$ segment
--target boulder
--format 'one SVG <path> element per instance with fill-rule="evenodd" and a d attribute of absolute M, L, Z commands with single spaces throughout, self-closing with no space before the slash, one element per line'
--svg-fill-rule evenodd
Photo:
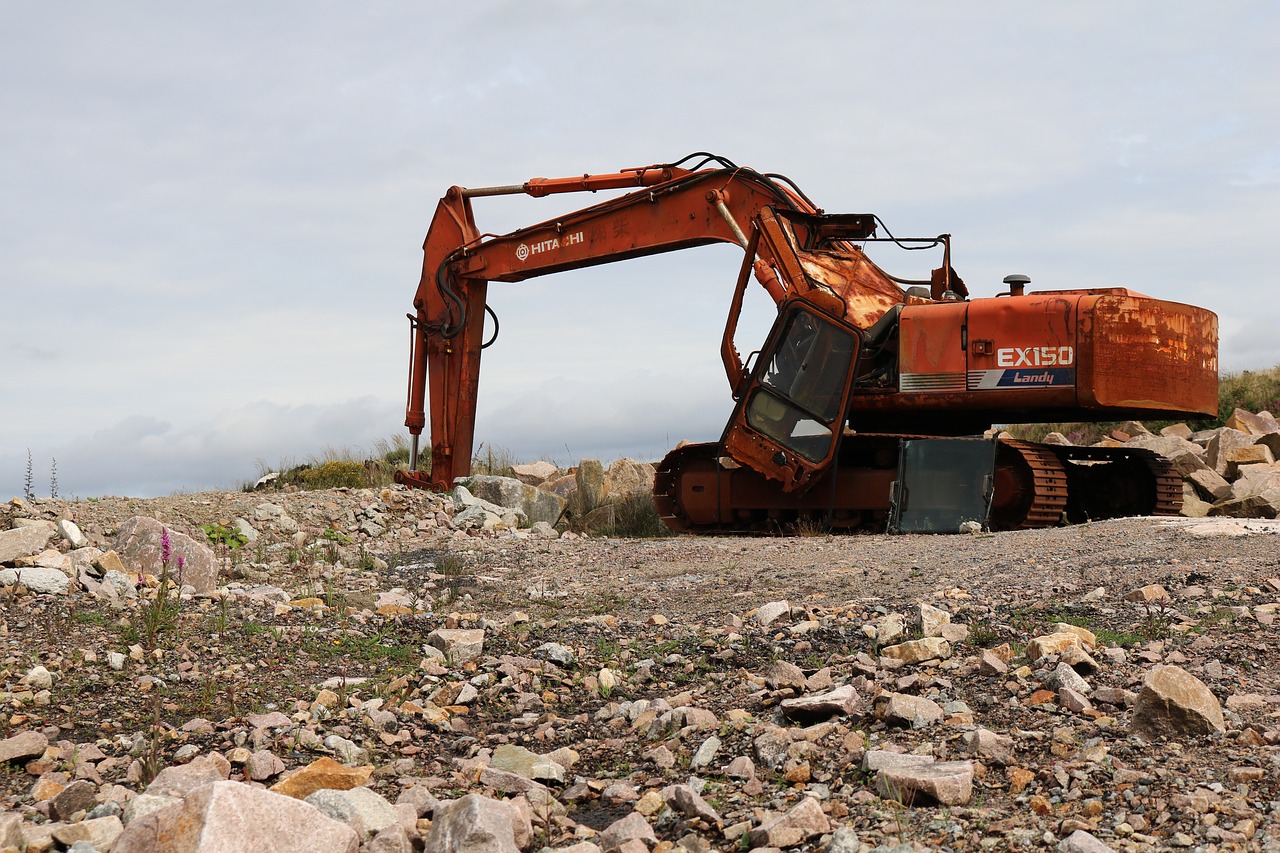
<path fill-rule="evenodd" d="M 1280 518 L 1280 488 L 1270 488 L 1260 494 L 1226 500 L 1213 505 L 1207 515 L 1214 517 L 1253 518 Z"/>
<path fill-rule="evenodd" d="M 84 548 L 89 544 L 87 539 L 76 524 L 68 519 L 62 519 L 57 522 L 56 526 L 58 534 L 74 548 Z"/>
<path fill-rule="evenodd" d="M 625 499 L 637 495 L 647 495 L 652 493 L 655 476 L 655 470 L 653 465 L 625 458 L 613 461 L 605 473 L 602 488 L 603 501 L 612 502 Z"/>
<path fill-rule="evenodd" d="M 559 469 L 552 463 L 542 460 L 530 463 L 521 463 L 513 465 L 511 469 L 514 477 L 523 483 L 534 486 L 538 486 L 559 474 Z"/>
<path fill-rule="evenodd" d="M 24 762 L 41 756 L 49 745 L 47 737 L 42 733 L 35 731 L 24 731 L 0 741 L 0 764 L 12 762 Z"/>
<path fill-rule="evenodd" d="M 1271 449 L 1267 445 L 1255 443 L 1244 447 L 1234 448 L 1227 453 L 1227 462 L 1226 479 L 1235 480 L 1239 478 L 1244 470 L 1257 465 L 1268 466 L 1276 461 Z"/>
<path fill-rule="evenodd" d="M 134 573 L 144 573 L 159 577 L 165 570 L 162 560 L 162 540 L 165 528 L 157 519 L 136 515 L 122 525 L 117 536 L 114 548 L 127 568 Z M 218 561 L 212 549 L 185 534 L 169 530 L 171 556 L 167 570 L 171 582 L 193 586 L 197 593 L 210 593 L 218 586 Z M 177 566 L 181 557 L 182 567 Z"/>
<path fill-rule="evenodd" d="M 9 530 L 0 530 L 0 564 L 11 563 L 18 558 L 32 555 L 43 549 L 53 536 L 53 527 L 16 527 Z"/>
<path fill-rule="evenodd" d="M 1231 451 L 1254 444 L 1256 437 L 1244 432 L 1231 428 L 1225 427 L 1217 431 L 1209 443 L 1206 450 L 1206 462 L 1218 473 L 1225 476 L 1228 466 Z"/>
<path fill-rule="evenodd" d="M 11 586 L 21 582 L 31 593 L 60 595 L 67 593 L 70 583 L 70 577 L 59 569 L 34 566 L 25 568 L 0 570 L 0 587 Z"/>
<path fill-rule="evenodd" d="M 854 715 L 861 706 L 861 699 L 853 686 L 845 685 L 827 692 L 783 700 L 781 707 L 782 714 L 790 719 L 806 723 L 816 722 L 838 716 Z"/>
<path fill-rule="evenodd" d="M 574 472 L 575 491 L 572 508 L 579 514 L 587 513 L 604 503 L 605 493 L 605 469 L 598 460 L 588 459 L 581 461 Z"/>
<path fill-rule="evenodd" d="M 1257 437 L 1280 432 L 1280 425 L 1273 416 L 1266 412 L 1255 414 L 1237 407 L 1225 423 L 1226 427 Z"/>
<path fill-rule="evenodd" d="M 560 517 L 566 503 L 563 498 L 512 477 L 482 475 L 469 478 L 470 491 L 475 497 L 500 507 L 516 511 L 521 519 L 523 528 L 538 522 L 554 524 Z"/>
<path fill-rule="evenodd" d="M 428 636 L 428 643 L 433 647 L 442 651 L 449 662 L 456 665 L 479 658 L 482 652 L 485 635 L 484 629 L 442 629 L 433 630 Z"/>
<path fill-rule="evenodd" d="M 877 701 L 878 714 L 889 724 L 907 725 L 913 728 L 923 728 L 942 721 L 946 715 L 941 706 L 929 699 L 908 694 L 892 693 L 886 698 L 882 698 Z"/>
<path fill-rule="evenodd" d="M 116 840 L 112 853 L 153 853 L 160 849 L 173 853 L 227 853 L 244 850 L 258 850 L 276 853 L 311 853 L 322 850 L 328 853 L 357 853 L 360 844 L 356 832 L 345 824 L 325 816 L 312 806 L 292 798 L 237 782 L 217 781 L 194 790 L 179 804 L 160 809 L 133 820 Z"/>
<path fill-rule="evenodd" d="M 1157 666 L 1144 676 L 1143 686 L 1135 702 L 1131 723 L 1131 732 L 1150 741 L 1162 735 L 1174 737 L 1185 735 L 1200 735 L 1225 732 L 1225 724 L 1221 708 L 1217 700 L 1205 684 L 1178 666 Z"/>

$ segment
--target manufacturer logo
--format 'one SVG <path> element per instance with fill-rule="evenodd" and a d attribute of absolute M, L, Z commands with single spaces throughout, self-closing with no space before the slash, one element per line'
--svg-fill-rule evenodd
<path fill-rule="evenodd" d="M 524 262 L 534 255 L 571 246 L 585 242 L 584 232 L 578 231 L 559 237 L 555 237 L 530 244 L 522 243 L 517 246 L 515 251 L 516 257 L 519 261 Z"/>
<path fill-rule="evenodd" d="M 996 351 L 998 367 L 1043 367 L 1068 366 L 1074 363 L 1074 348 L 1069 346 L 1060 347 L 1025 347 L 1001 348 Z"/>

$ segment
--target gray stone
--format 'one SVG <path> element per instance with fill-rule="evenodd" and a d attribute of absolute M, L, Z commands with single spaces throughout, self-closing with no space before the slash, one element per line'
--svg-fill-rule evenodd
<path fill-rule="evenodd" d="M 566 502 L 560 497 L 514 478 L 486 475 L 477 475 L 469 478 L 470 492 L 474 497 L 515 512 L 522 528 L 538 522 L 553 524 L 560 518 Z"/>
<path fill-rule="evenodd" d="M 572 666 L 576 660 L 576 656 L 573 650 L 566 646 L 555 642 L 547 642 L 538 647 L 534 653 L 535 657 L 549 661 L 563 667 Z"/>
<path fill-rule="evenodd" d="M 146 814 L 130 822 L 113 847 L 113 853 L 157 853 L 161 848 L 167 853 L 234 853 L 250 850 L 278 853 L 358 853 L 359 837 L 349 826 L 325 816 L 312 806 L 299 800 L 237 782 L 217 781 L 194 790 L 179 804 Z"/>
<path fill-rule="evenodd" d="M 331 734 L 325 737 L 323 742 L 324 746 L 332 751 L 343 764 L 350 766 L 362 765 L 368 762 L 368 751 L 361 747 L 353 741 L 335 734 Z"/>
<path fill-rule="evenodd" d="M 919 755 L 881 750 L 869 750 L 864 753 L 862 765 L 863 771 L 876 772 L 890 768 L 918 767 L 935 763 L 935 759 L 929 755 Z"/>
<path fill-rule="evenodd" d="M 473 793 L 456 800 L 441 804 L 435 811 L 429 832 L 425 840 L 425 850 L 429 853 L 518 853 L 517 832 L 521 819 L 518 809 L 508 801 L 499 801 Z"/>
<path fill-rule="evenodd" d="M 15 569 L 0 570 L 0 587 L 14 585 L 20 583 L 34 594 L 66 594 L 70 585 L 70 577 L 59 569 L 35 566 Z"/>
<path fill-rule="evenodd" d="M 96 785 L 88 780 L 80 779 L 68 785 L 61 791 L 53 797 L 51 802 L 50 817 L 56 820 L 70 820 L 73 815 L 80 811 L 88 811 L 96 802 Z"/>
<path fill-rule="evenodd" d="M 393 805 L 375 792 L 366 787 L 358 787 L 345 790 L 320 789 L 304 799 L 329 817 L 347 824 L 366 840 L 398 822 L 398 813 Z"/>
<path fill-rule="evenodd" d="M 661 789 L 661 796 L 669 808 L 688 818 L 701 819 L 713 825 L 721 823 L 722 819 L 718 812 L 712 807 L 690 786 L 686 784 L 677 784 Z"/>
<path fill-rule="evenodd" d="M 713 735 L 702 742 L 690 760 L 690 769 L 695 771 L 710 765 L 722 744 L 721 740 L 717 737 Z"/>
<path fill-rule="evenodd" d="M 1056 691 L 1065 687 L 1086 696 L 1092 692 L 1092 688 L 1076 671 L 1073 667 L 1064 662 L 1060 662 L 1057 666 L 1045 679 L 1045 686 L 1049 689 Z"/>
<path fill-rule="evenodd" d="M 861 846 L 861 842 L 856 830 L 851 826 L 843 826 L 834 830 L 831 834 L 831 840 L 823 853 L 859 853 Z"/>
<path fill-rule="evenodd" d="M 136 516 L 126 521 L 121 527 L 116 539 L 115 548 L 125 566 L 135 572 L 161 576 L 166 569 L 162 561 L 162 538 L 165 527 L 153 517 Z M 170 530 L 171 557 L 167 570 L 170 579 L 175 585 L 179 582 L 193 587 L 197 593 L 210 593 L 217 587 L 219 564 L 212 549 L 185 534 Z M 177 566 L 181 557 L 182 567 Z"/>
<path fill-rule="evenodd" d="M 783 600 L 766 603 L 757 608 L 755 615 L 755 619 L 761 626 L 767 626 L 771 624 L 779 618 L 790 614 L 791 608 L 788 601 Z"/>
<path fill-rule="evenodd" d="M 84 548 L 89 544 L 87 539 L 76 524 L 72 521 L 68 519 L 62 519 L 57 522 L 56 527 L 59 535 L 65 540 L 74 548 Z"/>
<path fill-rule="evenodd" d="M 51 527 L 17 527 L 7 530 L 0 530 L 0 564 L 12 562 L 18 558 L 32 555 L 43 549 L 54 535 Z"/>
<path fill-rule="evenodd" d="M 848 684 L 824 693 L 798 697 L 784 700 L 781 704 L 782 713 L 788 718 L 804 722 L 814 722 L 836 716 L 847 716 L 855 713 L 861 706 L 861 700 L 855 689 Z"/>

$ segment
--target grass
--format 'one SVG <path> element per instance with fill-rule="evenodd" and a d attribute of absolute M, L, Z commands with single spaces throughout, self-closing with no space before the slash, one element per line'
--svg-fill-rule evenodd
<path fill-rule="evenodd" d="M 290 488 L 309 490 L 336 488 L 381 488 L 392 485 L 396 470 L 407 470 L 410 454 L 408 439 L 398 433 L 389 440 L 381 439 L 374 441 L 372 450 L 326 447 L 300 464 L 288 459 L 283 460 L 273 468 L 260 459 L 256 463 L 260 476 L 253 482 L 246 482 L 241 489 L 252 492 L 255 482 L 272 473 L 277 474 L 276 478 L 263 487 L 271 490 Z M 420 458 L 420 466 L 429 464 L 429 454 Z"/>

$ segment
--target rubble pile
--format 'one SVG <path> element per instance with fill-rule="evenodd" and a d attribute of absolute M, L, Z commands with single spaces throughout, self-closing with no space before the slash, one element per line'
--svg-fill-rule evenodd
<path fill-rule="evenodd" d="M 147 500 L 9 502 L 0 524 L 0 851 L 102 853 L 216 851 L 691 853 L 710 850 L 871 851 L 1045 849 L 1067 851 L 1280 850 L 1279 522 L 1148 518 L 978 536 L 621 540 L 539 535 L 537 500 L 508 536 L 474 536 L 459 520 L 476 503 L 397 488 L 280 494 L 215 493 Z"/>
<path fill-rule="evenodd" d="M 1132 446 L 1152 450 L 1170 459 L 1184 482 L 1182 516 L 1193 517 L 1276 518 L 1280 513 L 1280 425 L 1270 412 L 1251 413 L 1237 408 L 1224 427 L 1194 432 L 1185 424 L 1168 425 L 1154 435 L 1142 423 L 1128 422 L 1112 431 L 1098 446 Z M 1071 441 L 1060 433 L 1052 433 L 1045 439 L 1046 443 L 1071 445 Z"/>

